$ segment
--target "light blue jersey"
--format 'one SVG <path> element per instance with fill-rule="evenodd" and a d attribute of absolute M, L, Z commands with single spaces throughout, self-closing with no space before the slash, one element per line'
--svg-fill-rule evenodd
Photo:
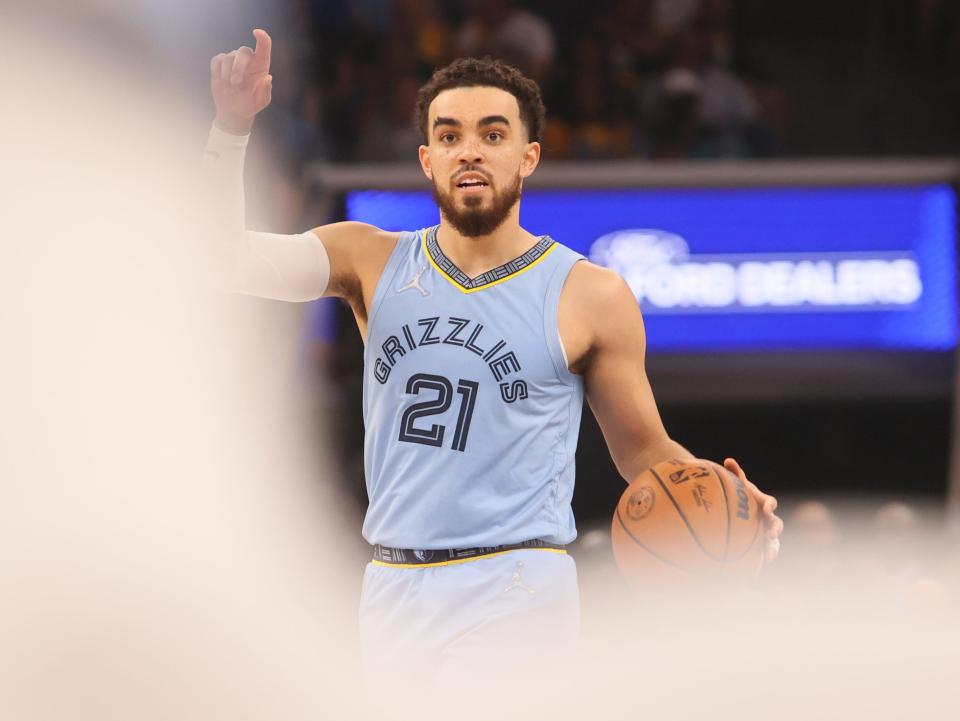
<path fill-rule="evenodd" d="M 556 544 L 570 543 L 576 534 L 571 505 L 574 483 L 574 459 L 583 399 L 582 379 L 568 370 L 559 338 L 556 316 L 561 289 L 572 266 L 583 257 L 545 236 L 520 257 L 471 280 L 445 256 L 436 241 L 437 227 L 402 234 L 381 275 L 369 311 L 364 380 L 365 466 L 369 505 L 362 533 L 369 543 L 408 549 L 448 549 L 511 544 L 537 538 Z"/>

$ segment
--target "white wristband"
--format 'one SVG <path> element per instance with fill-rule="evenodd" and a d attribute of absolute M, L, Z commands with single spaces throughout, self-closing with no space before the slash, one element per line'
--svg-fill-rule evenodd
<path fill-rule="evenodd" d="M 250 134 L 238 135 L 224 131 L 213 122 L 209 133 L 207 146 L 207 150 L 245 149 L 250 139 Z"/>
<path fill-rule="evenodd" d="M 242 173 L 246 149 L 251 135 L 235 135 L 222 130 L 213 124 L 210 130 L 204 152 L 204 165 L 208 167 L 224 165 L 223 169 L 218 171 L 226 174 L 235 173 L 238 169 Z M 239 179 L 242 184 L 242 174 Z M 231 178 L 236 182 L 237 178 Z"/>

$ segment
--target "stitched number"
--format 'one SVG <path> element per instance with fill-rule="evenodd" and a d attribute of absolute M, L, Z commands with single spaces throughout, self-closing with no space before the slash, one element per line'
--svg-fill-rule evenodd
<path fill-rule="evenodd" d="M 444 377 L 421 373 L 411 376 L 406 385 L 406 394 L 417 395 L 424 391 L 437 393 L 436 398 L 411 404 L 404 412 L 401 419 L 399 441 L 415 443 L 437 447 L 442 447 L 446 426 L 439 424 L 432 424 L 427 428 L 419 427 L 414 423 L 419 419 L 444 413 L 450 408 L 454 392 L 451 382 Z M 463 452 L 465 449 L 479 385 L 475 381 L 459 380 L 456 392 L 461 396 L 458 416 L 451 449 Z"/>
<path fill-rule="evenodd" d="M 465 448 L 479 384 L 476 382 L 460 379 L 457 390 L 462 397 L 457 423 L 452 445 L 453 450 L 463 452 Z"/>
<path fill-rule="evenodd" d="M 434 391 L 438 394 L 436 399 L 415 403 L 408 407 L 403 413 L 399 438 L 400 441 L 417 443 L 438 447 L 442 445 L 445 429 L 444 425 L 432 424 L 429 429 L 416 428 L 415 421 L 420 418 L 443 413 L 449 409 L 453 392 L 450 382 L 444 377 L 427 374 L 414 374 L 407 382 L 405 393 L 419 395 L 421 391 Z"/>

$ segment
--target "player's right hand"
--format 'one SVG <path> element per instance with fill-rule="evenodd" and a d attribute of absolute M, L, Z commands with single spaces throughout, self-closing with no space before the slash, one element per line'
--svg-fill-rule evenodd
<path fill-rule="evenodd" d="M 255 116 L 270 104 L 272 89 L 272 77 L 269 73 L 272 41 L 268 33 L 261 29 L 252 31 L 256 41 L 255 50 L 245 46 L 231 52 L 215 56 L 211 61 L 211 90 L 217 111 L 216 124 L 230 133 L 245 134 L 249 132 Z"/>

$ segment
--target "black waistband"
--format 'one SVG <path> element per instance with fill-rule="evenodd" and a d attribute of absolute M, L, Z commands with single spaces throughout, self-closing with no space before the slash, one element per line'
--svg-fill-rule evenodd
<path fill-rule="evenodd" d="M 496 546 L 456 549 L 434 550 L 405 549 L 386 547 L 376 543 L 373 549 L 373 557 L 375 561 L 388 564 L 421 565 L 434 564 L 476 558 L 506 551 L 524 549 L 563 549 L 564 546 L 547 542 L 541 539 L 533 539 L 519 543 Z"/>

